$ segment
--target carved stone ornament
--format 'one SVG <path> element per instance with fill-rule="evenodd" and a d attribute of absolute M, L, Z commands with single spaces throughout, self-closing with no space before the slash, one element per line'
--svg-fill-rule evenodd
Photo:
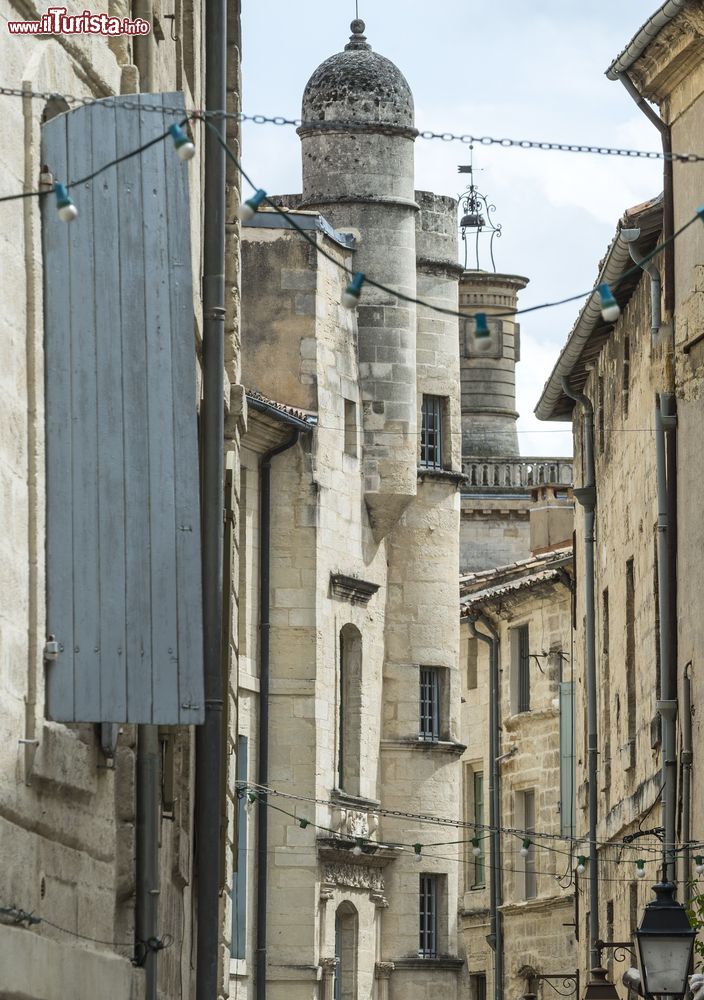
<path fill-rule="evenodd" d="M 335 886 L 331 881 L 322 881 L 320 887 L 320 892 L 319 897 L 321 901 L 326 901 L 333 898 Z"/>
<path fill-rule="evenodd" d="M 394 962 L 376 962 L 375 967 L 375 978 L 380 979 L 389 979 L 395 968 Z"/>
<path fill-rule="evenodd" d="M 320 959 L 320 965 L 324 975 L 333 975 L 338 964 L 339 959 L 336 957 L 324 957 Z"/>
<path fill-rule="evenodd" d="M 384 888 L 383 878 L 379 869 L 340 863 L 342 864 L 328 864 L 324 866 L 323 879 L 324 884 L 342 885 L 355 888 L 365 889 L 383 894 Z"/>

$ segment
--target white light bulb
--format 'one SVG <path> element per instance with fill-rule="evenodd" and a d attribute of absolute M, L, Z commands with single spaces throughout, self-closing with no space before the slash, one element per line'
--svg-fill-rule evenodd
<path fill-rule="evenodd" d="M 68 223 L 74 220 L 78 215 L 78 211 L 74 203 L 72 203 L 65 205 L 58 209 L 58 215 L 61 221 Z"/>
<path fill-rule="evenodd" d="M 183 143 L 177 147 L 177 154 L 182 161 L 187 161 L 191 159 L 195 156 L 195 145 L 189 141 L 184 143 Z"/>

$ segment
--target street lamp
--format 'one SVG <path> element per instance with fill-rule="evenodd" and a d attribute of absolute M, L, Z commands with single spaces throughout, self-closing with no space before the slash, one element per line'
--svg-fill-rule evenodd
<path fill-rule="evenodd" d="M 690 967 L 696 932 L 690 925 L 683 905 L 675 900 L 675 886 L 669 882 L 661 882 L 652 887 L 657 898 L 646 905 L 641 923 L 635 934 L 644 996 L 684 996 L 687 988 L 687 978 Z"/>

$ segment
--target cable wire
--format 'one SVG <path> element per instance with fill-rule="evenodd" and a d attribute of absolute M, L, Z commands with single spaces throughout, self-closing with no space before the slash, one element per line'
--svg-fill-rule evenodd
<path fill-rule="evenodd" d="M 660 160 L 688 163 L 704 162 L 704 155 L 696 153 L 665 152 L 660 150 L 639 150 L 629 148 L 528 139 L 520 139 L 444 131 L 417 130 L 417 138 L 430 141 L 455 142 L 466 145 L 498 146 L 502 148 L 563 152 L 633 159 Z M 101 98 L 70 95 L 49 91 L 36 91 L 20 88 L 0 87 L 0 96 L 7 96 L 45 101 L 62 100 L 68 105 L 87 106 L 98 103 L 105 107 L 114 107 L 145 112 L 166 112 L 182 113 L 184 109 L 129 101 L 109 95 Z M 240 112 L 229 112 L 225 110 L 205 110 L 193 108 L 190 112 L 204 118 L 299 128 L 303 126 L 314 127 L 319 130 L 360 130 L 360 123 L 344 121 L 306 122 L 299 118 L 292 118 L 280 115 L 270 116 L 258 114 L 250 115 Z M 374 131 L 383 133 L 383 125 L 374 124 Z"/>

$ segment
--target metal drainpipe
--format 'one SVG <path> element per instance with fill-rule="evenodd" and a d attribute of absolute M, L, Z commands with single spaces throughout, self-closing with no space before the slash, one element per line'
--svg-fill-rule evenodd
<path fill-rule="evenodd" d="M 269 776 L 269 683 L 270 645 L 270 522 L 271 462 L 274 457 L 294 446 L 299 438 L 301 430 L 295 429 L 287 441 L 263 455 L 260 466 L 260 646 L 259 666 L 260 678 L 258 744 L 258 785 L 267 787 Z M 259 793 L 257 807 L 257 882 L 256 905 L 256 1000 L 266 1000 L 267 930 L 268 838 L 268 812 L 265 793 Z"/>
<path fill-rule="evenodd" d="M 499 685 L 499 635 L 492 623 L 483 614 L 469 618 L 469 629 L 471 635 L 489 646 L 490 660 L 490 691 L 489 708 L 490 744 L 489 793 L 490 815 L 490 929 L 489 942 L 494 950 L 494 1000 L 503 1000 L 504 952 L 502 915 L 499 908 L 502 902 L 501 869 L 501 845 L 499 829 L 501 825 L 500 777 L 499 760 L 499 720 L 500 708 Z M 476 622 L 480 622 L 491 634 L 487 635 L 476 629 Z"/>
<path fill-rule="evenodd" d="M 157 936 L 159 892 L 159 834 L 160 814 L 159 791 L 159 761 L 160 751 L 157 725 L 139 725 L 138 729 L 136 802 L 137 808 L 136 845 L 136 873 L 137 877 L 135 922 L 136 958 L 145 971 L 145 1000 L 157 1000 L 157 951 L 155 947 Z"/>
<path fill-rule="evenodd" d="M 562 391 L 570 398 L 581 404 L 583 408 L 583 486 L 573 491 L 584 512 L 584 580 L 586 631 L 585 638 L 587 711 L 588 767 L 589 883 L 589 929 L 590 969 L 600 966 L 600 954 L 596 944 L 599 939 L 599 899 L 598 868 L 596 844 L 598 812 L 597 773 L 598 756 L 597 741 L 597 689 L 596 676 L 594 591 L 595 587 L 594 554 L 594 529 L 596 498 L 595 471 L 593 445 L 593 406 L 586 396 L 571 389 L 567 379 L 562 378 Z"/>
<path fill-rule="evenodd" d="M 224 472 L 224 373 L 226 166 L 225 154 L 216 134 L 209 129 L 205 131 L 205 159 L 203 233 L 203 397 L 201 411 L 203 446 L 201 464 L 202 496 L 201 530 L 202 547 L 205 722 L 196 728 L 195 823 L 197 872 L 197 945 L 196 1000 L 216 1000 L 218 993 L 218 964 L 221 933 L 220 908 L 220 841 L 224 810 L 222 798 L 223 714 L 222 616 L 223 594 Z M 227 27 L 227 0 L 211 0 L 206 5 L 205 109 L 212 112 L 226 109 Z M 225 140 L 225 120 L 215 116 L 209 121 Z"/>
<path fill-rule="evenodd" d="M 660 133 L 664 158 L 663 171 L 663 238 L 668 242 L 674 231 L 673 171 L 671 129 L 659 116 L 640 93 L 628 74 L 624 73 L 618 74 L 618 78 L 639 108 Z M 669 242 L 664 251 L 665 289 L 665 303 L 667 311 L 671 314 L 674 308 L 674 246 Z"/>
<path fill-rule="evenodd" d="M 640 266 L 649 276 L 651 280 L 650 286 L 651 292 L 651 340 L 654 347 L 656 344 L 661 325 L 661 282 L 659 270 L 652 260 L 646 261 L 636 248 L 635 241 L 640 237 L 640 228 L 635 229 L 622 229 L 619 234 L 621 239 L 627 243 L 630 255 L 634 262 Z"/>
<path fill-rule="evenodd" d="M 158 907 L 160 888 L 159 853 L 160 802 L 159 761 L 160 750 L 157 725 L 138 725 L 137 730 L 136 786 L 136 895 L 135 922 L 136 956 L 145 971 L 145 1000 L 157 1000 L 157 965 L 158 951 L 147 943 L 157 940 Z M 155 84 L 155 48 L 151 32 L 146 36 L 135 36 L 133 43 L 133 58 L 139 70 L 141 92 L 152 92 Z M 153 11 L 152 0 L 135 0 L 133 14 L 153 24 Z"/>
<path fill-rule="evenodd" d="M 682 769 L 682 796 L 683 800 L 682 823 L 682 840 L 684 844 L 688 845 L 691 835 L 691 786 L 693 755 L 692 747 L 691 694 L 691 682 L 690 671 L 692 666 L 691 661 L 685 666 L 683 678 L 682 745 L 681 757 Z M 691 865 L 691 850 L 687 845 L 683 851 L 683 865 L 684 905 L 688 908 L 691 902 L 692 890 L 690 881 Z"/>
<path fill-rule="evenodd" d="M 658 507 L 657 528 L 658 577 L 658 600 L 660 631 L 659 641 L 660 657 L 660 687 L 661 699 L 657 704 L 662 726 L 662 810 L 664 831 L 663 856 L 663 880 L 674 882 L 676 877 L 675 864 L 677 769 L 675 726 L 677 711 L 677 699 L 676 676 L 673 670 L 671 637 L 672 615 L 670 588 L 669 504 L 665 433 L 674 430 L 675 418 L 668 413 L 671 397 L 660 393 L 656 399 L 655 420 L 657 498 Z"/>

